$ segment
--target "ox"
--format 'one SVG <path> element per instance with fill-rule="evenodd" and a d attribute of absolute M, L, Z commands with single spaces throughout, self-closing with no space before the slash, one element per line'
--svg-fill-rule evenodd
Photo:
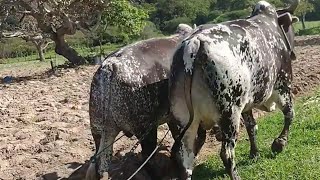
<path fill-rule="evenodd" d="M 216 24 L 209 24 L 200 26 L 188 37 L 183 41 L 174 54 L 169 81 L 169 95 L 171 110 L 174 117 L 183 129 L 180 136 L 176 141 L 172 149 L 172 154 L 181 169 L 180 179 L 191 179 L 194 159 L 195 155 L 194 150 L 195 139 L 199 126 L 207 130 L 215 126 L 219 127 L 221 131 L 222 141 L 220 156 L 224 164 L 226 171 L 232 179 L 239 179 L 235 164 L 235 149 L 241 116 L 243 116 L 250 139 L 251 149 L 250 153 L 253 157 L 259 155 L 255 140 L 256 124 L 252 114 L 252 108 L 258 108 L 268 112 L 274 110 L 276 106 L 284 113 L 284 127 L 279 137 L 275 139 L 272 145 L 272 151 L 281 152 L 288 139 L 289 127 L 294 116 L 291 91 L 292 73 L 291 62 L 295 57 L 293 50 L 293 32 L 292 25 L 297 19 L 291 15 L 300 1 L 296 0 L 289 8 L 276 11 L 272 5 L 264 1 L 258 2 L 253 11 L 251 16 L 246 19 L 242 19 Z"/>
<path fill-rule="evenodd" d="M 169 121 L 168 77 L 173 54 L 179 42 L 189 34 L 193 30 L 190 26 L 183 24 L 179 24 L 177 34 L 168 37 L 151 39 L 138 42 L 124 47 L 108 56 L 94 75 L 91 86 L 89 106 L 90 123 L 92 135 L 95 143 L 96 151 L 99 155 L 96 158 L 96 163 L 91 163 L 86 175 L 87 179 L 107 178 L 108 176 L 107 170 L 113 153 L 113 149 L 112 145 L 117 135 L 122 131 L 129 137 L 134 135 L 139 139 L 143 139 L 141 143 L 142 149 L 142 153 L 145 157 L 149 155 L 156 146 L 157 140 L 157 129 L 158 125 Z M 179 130 L 175 130 L 176 125 L 169 125 L 173 135 L 179 133 Z M 203 130 L 201 143 L 203 144 L 205 137 L 205 131 Z"/>

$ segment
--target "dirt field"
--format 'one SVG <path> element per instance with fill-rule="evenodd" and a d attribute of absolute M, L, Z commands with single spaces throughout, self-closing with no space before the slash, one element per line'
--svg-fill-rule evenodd
<path fill-rule="evenodd" d="M 60 72 L 58 76 L 49 76 L 46 72 L 46 68 L 39 68 L 35 71 L 30 67 L 13 67 L 0 70 L 0 78 L 2 79 L 6 76 L 12 76 L 17 78 L 14 83 L 8 84 L 0 84 L 0 179 L 61 179 L 65 178 L 74 179 L 81 179 L 85 170 L 89 159 L 93 153 L 94 147 L 89 126 L 88 107 L 89 89 L 92 76 L 98 66 L 87 66 L 74 69 L 65 69 Z M 319 85 L 320 79 L 320 45 L 306 45 L 296 47 L 296 53 L 298 58 L 294 63 L 294 94 L 301 95 L 310 91 Z M 209 136 L 200 156 L 200 160 L 204 158 L 207 154 L 215 152 L 217 143 L 213 137 Z M 118 157 L 122 156 L 124 153 L 117 153 L 132 146 L 132 143 L 137 141 L 134 138 L 130 139 L 125 138 L 115 144 L 115 148 Z M 165 125 L 159 128 L 159 138 L 161 138 L 167 128 Z M 164 144 L 170 148 L 172 140 L 169 135 Z M 135 169 L 126 170 L 127 174 L 131 172 Z M 137 162 L 133 161 L 132 166 L 136 166 Z"/>

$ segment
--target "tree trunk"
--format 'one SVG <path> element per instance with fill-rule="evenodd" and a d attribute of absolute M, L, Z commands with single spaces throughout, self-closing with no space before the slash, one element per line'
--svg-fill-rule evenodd
<path fill-rule="evenodd" d="M 302 27 L 304 31 L 306 29 L 305 22 L 305 15 L 307 14 L 303 14 L 301 20 L 302 18 L 301 23 L 302 21 Z"/>
<path fill-rule="evenodd" d="M 55 52 L 60 55 L 61 55 L 67 59 L 68 61 L 72 63 L 72 65 L 81 65 L 86 63 L 86 61 L 83 57 L 79 56 L 77 52 L 65 42 L 64 35 L 59 36 L 56 34 L 54 34 L 52 39 L 55 43 Z"/>
<path fill-rule="evenodd" d="M 37 50 L 39 55 L 39 58 L 41 62 L 45 61 L 44 50 L 41 46 L 41 43 L 40 45 L 36 45 Z"/>

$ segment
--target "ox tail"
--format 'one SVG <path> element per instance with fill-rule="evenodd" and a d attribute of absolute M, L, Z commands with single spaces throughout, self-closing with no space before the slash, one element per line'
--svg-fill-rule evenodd
<path fill-rule="evenodd" d="M 102 127 L 103 123 L 103 121 L 107 118 L 105 117 L 110 117 L 110 106 L 112 95 L 112 84 L 115 74 L 116 74 L 114 65 L 112 64 L 108 64 L 104 66 L 100 66 L 100 68 L 95 73 L 91 84 L 89 106 L 89 113 L 91 121 L 91 128 L 93 128 L 98 131 L 98 126 Z"/>
<path fill-rule="evenodd" d="M 192 87 L 193 73 L 195 69 L 195 61 L 200 48 L 200 40 L 196 37 L 194 37 L 184 42 L 185 46 L 184 47 L 183 60 L 185 69 L 184 70 L 184 91 L 186 104 L 189 112 L 189 120 L 186 126 L 183 130 L 181 134 L 184 135 L 187 130 L 190 126 L 194 118 L 194 111 L 192 101 L 192 91 L 191 93 Z"/>
<path fill-rule="evenodd" d="M 110 108 L 112 89 L 112 85 L 113 77 L 115 76 L 115 72 L 113 70 L 113 65 L 107 65 L 105 66 L 101 65 L 94 75 L 91 84 L 89 104 L 89 108 L 90 124 L 91 131 L 95 144 L 96 149 L 95 154 L 91 157 L 90 161 L 91 161 L 88 169 L 86 175 L 86 179 L 95 179 L 99 177 L 97 160 L 101 158 L 99 152 L 101 150 L 104 139 L 102 136 L 102 131 L 104 127 L 104 121 L 111 115 Z"/>

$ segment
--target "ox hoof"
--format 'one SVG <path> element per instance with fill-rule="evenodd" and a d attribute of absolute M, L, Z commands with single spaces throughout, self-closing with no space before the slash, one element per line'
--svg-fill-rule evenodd
<path fill-rule="evenodd" d="M 223 137 L 221 133 L 217 133 L 215 136 L 217 141 L 220 142 L 224 141 L 223 140 Z"/>
<path fill-rule="evenodd" d="M 238 175 L 237 171 L 235 171 L 230 174 L 228 175 L 230 175 L 230 179 L 233 180 L 241 180 L 240 176 Z"/>
<path fill-rule="evenodd" d="M 273 153 L 279 153 L 283 151 L 285 146 L 287 145 L 287 141 L 285 139 L 281 138 L 276 138 L 273 143 L 271 148 Z"/>
<path fill-rule="evenodd" d="M 98 180 L 99 178 L 99 176 L 96 171 L 95 167 L 95 163 L 91 163 L 89 166 L 88 171 L 87 169 L 85 180 Z"/>
<path fill-rule="evenodd" d="M 240 176 L 236 175 L 238 176 L 233 177 L 232 180 L 241 180 Z"/>
<path fill-rule="evenodd" d="M 99 179 L 104 180 L 109 180 L 109 173 L 107 172 L 105 172 L 101 175 L 103 176 Z"/>
<path fill-rule="evenodd" d="M 177 179 L 182 180 L 191 180 L 192 174 L 192 170 L 181 170 L 180 173 L 179 178 Z"/>
<path fill-rule="evenodd" d="M 250 151 L 249 158 L 252 159 L 257 160 L 258 159 L 260 155 L 258 151 L 252 151 L 251 153 Z"/>

